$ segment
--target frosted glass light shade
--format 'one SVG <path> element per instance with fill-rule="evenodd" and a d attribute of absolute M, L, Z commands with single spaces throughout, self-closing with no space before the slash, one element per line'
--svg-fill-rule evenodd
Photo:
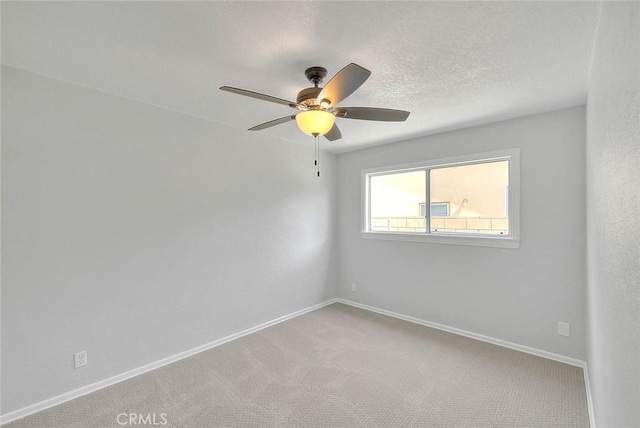
<path fill-rule="evenodd" d="M 296 121 L 301 131 L 309 135 L 323 135 L 330 131 L 333 126 L 336 117 L 331 113 L 321 110 L 309 110 L 296 114 Z"/>

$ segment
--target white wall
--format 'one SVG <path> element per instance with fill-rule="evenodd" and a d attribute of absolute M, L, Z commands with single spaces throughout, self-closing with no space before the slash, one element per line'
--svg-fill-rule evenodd
<path fill-rule="evenodd" d="M 584 359 L 585 260 L 585 109 L 579 107 L 571 109 L 522 118 L 418 139 L 341 155 L 339 159 L 339 295 L 343 298 L 574 358 Z M 512 148 L 521 148 L 521 245 L 519 249 L 508 249 L 364 239 L 360 236 L 361 218 L 361 169 Z M 570 338 L 557 336 L 557 321 L 571 322 L 572 334 Z M 352 293 L 350 285 L 357 282 L 358 292 Z"/>
<path fill-rule="evenodd" d="M 640 3 L 624 2 L 603 2 L 592 66 L 587 111 L 587 180 L 588 288 L 587 358 L 596 419 L 598 427 L 640 427 Z M 614 220 L 607 221 L 613 214 Z"/>
<path fill-rule="evenodd" d="M 278 141 L 257 133 L 251 133 L 7 67 L 2 68 L 2 414 L 150 363 L 336 296 L 335 199 L 335 157 L 324 153 L 322 178 L 314 176 L 312 138 L 307 147 Z M 72 353 L 87 349 L 89 366 L 75 371 L 72 367 Z"/>

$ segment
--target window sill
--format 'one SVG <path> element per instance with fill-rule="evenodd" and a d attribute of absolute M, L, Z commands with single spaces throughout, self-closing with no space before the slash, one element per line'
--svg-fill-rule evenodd
<path fill-rule="evenodd" d="M 520 241 L 512 237 L 503 237 L 468 235 L 457 235 L 433 234 L 404 232 L 361 232 L 361 237 L 365 239 L 390 240 L 393 241 L 419 242 L 437 244 L 446 244 L 503 248 L 508 248 L 515 249 L 519 248 Z"/>

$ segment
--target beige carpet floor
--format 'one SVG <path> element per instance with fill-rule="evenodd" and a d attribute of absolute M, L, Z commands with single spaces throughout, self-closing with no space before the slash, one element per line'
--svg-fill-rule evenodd
<path fill-rule="evenodd" d="M 11 423 L 5 428 L 104 427 L 135 426 L 125 419 L 129 425 L 118 425 L 119 413 L 155 414 L 157 426 L 189 428 L 242 427 L 589 427 L 583 369 L 340 304 L 333 304 L 137 377 Z M 144 420 L 136 426 L 153 426 Z"/>

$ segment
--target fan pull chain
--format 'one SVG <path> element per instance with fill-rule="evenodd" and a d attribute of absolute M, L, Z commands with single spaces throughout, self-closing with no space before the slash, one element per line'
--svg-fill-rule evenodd
<path fill-rule="evenodd" d="M 320 177 L 320 151 L 319 136 L 316 136 L 317 158 L 317 177 Z"/>
<path fill-rule="evenodd" d="M 315 137 L 314 146 L 314 151 L 315 159 L 314 164 L 316 167 L 317 171 L 317 175 L 319 178 L 320 174 L 320 157 L 319 140 L 319 136 L 315 134 L 314 139 Z"/>

